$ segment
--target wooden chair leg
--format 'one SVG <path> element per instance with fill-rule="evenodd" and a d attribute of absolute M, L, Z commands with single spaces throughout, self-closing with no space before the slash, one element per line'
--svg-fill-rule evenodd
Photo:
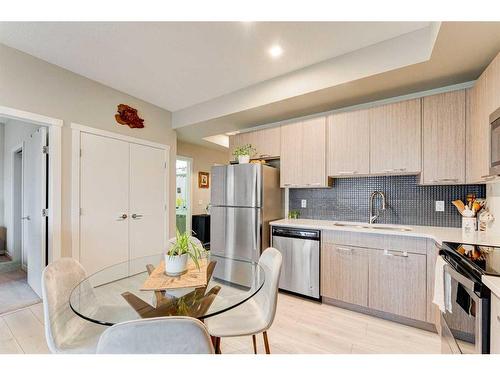
<path fill-rule="evenodd" d="M 263 334 L 265 348 L 266 354 L 270 354 L 270 349 L 268 340 L 267 331 L 264 331 Z"/>
<path fill-rule="evenodd" d="M 253 343 L 254 354 L 257 354 L 256 338 L 256 335 L 252 335 L 252 339 Z"/>
<path fill-rule="evenodd" d="M 221 351 L 221 339 L 220 337 L 216 337 L 215 350 L 215 354 L 222 354 Z"/>

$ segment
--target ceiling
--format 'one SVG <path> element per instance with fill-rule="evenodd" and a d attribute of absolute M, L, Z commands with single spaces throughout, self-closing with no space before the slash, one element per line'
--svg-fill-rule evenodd
<path fill-rule="evenodd" d="M 475 80 L 500 51 L 500 22 L 442 22 L 430 58 L 426 61 L 395 69 L 314 91 L 221 116 L 211 118 L 176 129 L 179 137 L 185 141 L 209 146 L 207 142 L 203 141 L 203 137 L 238 130 L 243 130 L 258 126 L 322 112 L 423 91 Z"/>
<path fill-rule="evenodd" d="M 148 23 L 118 22 L 1 22 L 0 27 L 0 42 L 81 75 L 159 106 L 170 111 L 176 111 L 319 62 L 357 50 L 428 26 L 429 22 L 152 22 Z M 272 59 L 268 52 L 269 48 L 278 43 L 285 51 L 279 59 Z"/>
<path fill-rule="evenodd" d="M 10 23 L 0 22 L 0 42 L 154 104 L 173 112 L 173 121 L 180 140 L 220 148 L 202 138 L 230 131 L 247 129 L 256 126 L 320 112 L 459 83 L 475 79 L 500 50 L 500 22 L 443 22 L 436 29 L 430 22 L 212 22 L 114 23 L 72 23 L 32 22 Z M 282 45 L 284 52 L 280 58 L 272 59 L 267 51 L 274 44 Z"/>

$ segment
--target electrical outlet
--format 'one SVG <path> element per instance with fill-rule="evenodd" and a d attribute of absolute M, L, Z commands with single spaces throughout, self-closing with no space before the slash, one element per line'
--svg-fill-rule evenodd
<path fill-rule="evenodd" d="M 301 202 L 301 208 L 307 208 L 307 201 L 306 199 L 302 199 Z"/>
<path fill-rule="evenodd" d="M 445 208 L 444 203 L 444 201 L 435 201 L 435 211 L 440 212 L 444 212 Z"/>

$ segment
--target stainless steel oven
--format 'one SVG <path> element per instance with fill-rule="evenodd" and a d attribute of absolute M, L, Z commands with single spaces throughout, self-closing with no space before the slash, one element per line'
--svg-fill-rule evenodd
<path fill-rule="evenodd" d="M 489 118 L 490 126 L 490 175 L 495 176 L 500 174 L 500 108 L 499 108 L 491 114 Z"/>
<path fill-rule="evenodd" d="M 489 346 L 490 298 L 491 294 L 489 290 L 481 281 L 481 275 L 487 273 L 481 267 L 486 268 L 486 262 L 482 253 L 477 254 L 485 249 L 473 245 L 444 243 L 440 254 L 446 262 L 444 269 L 444 295 L 447 300 L 445 312 L 441 314 L 441 340 L 443 353 L 464 354 L 484 354 L 489 353 Z M 466 251 L 475 252 L 476 255 L 470 256 Z M 471 261 L 468 257 L 475 258 Z"/>

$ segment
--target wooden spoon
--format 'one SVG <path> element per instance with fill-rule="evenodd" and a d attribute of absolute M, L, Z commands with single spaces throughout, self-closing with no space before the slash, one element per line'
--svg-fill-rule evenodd
<path fill-rule="evenodd" d="M 463 210 L 464 212 L 465 207 L 464 203 L 460 200 L 455 200 L 451 202 L 458 210 L 462 215 Z"/>

